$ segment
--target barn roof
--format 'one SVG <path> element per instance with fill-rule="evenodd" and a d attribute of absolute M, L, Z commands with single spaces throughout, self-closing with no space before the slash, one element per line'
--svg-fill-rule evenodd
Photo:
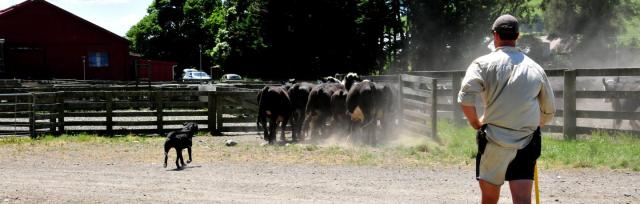
<path fill-rule="evenodd" d="M 125 41 L 128 43 L 130 42 L 125 38 L 116 34 L 97 25 L 74 14 L 63 9 L 44 0 L 26 0 L 23 2 L 7 8 L 3 10 L 0 10 L 0 18 L 6 15 L 11 15 L 11 14 L 24 9 L 28 9 L 32 5 L 40 4 L 52 9 L 53 10 L 85 24 L 96 29 L 109 34 L 115 38 L 119 40 Z"/>

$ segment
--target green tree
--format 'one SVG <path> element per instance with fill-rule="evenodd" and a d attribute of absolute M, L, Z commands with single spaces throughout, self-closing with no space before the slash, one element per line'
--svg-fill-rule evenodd
<path fill-rule="evenodd" d="M 409 1 L 408 8 L 409 29 L 408 34 L 410 39 L 408 45 L 410 70 L 433 70 L 464 69 L 474 58 L 487 53 L 488 51 L 484 42 L 486 38 L 490 36 L 490 26 L 494 19 L 500 15 L 509 13 L 518 17 L 523 16 L 525 21 L 530 17 L 533 10 L 524 0 L 518 0 L 512 1 L 484 0 L 451 1 L 445 0 L 436 0 L 432 1 Z"/>
<path fill-rule="evenodd" d="M 564 43 L 568 45 L 568 49 L 562 51 L 569 54 L 570 60 L 568 66 L 585 67 L 608 66 L 615 64 L 615 49 L 618 44 L 618 35 L 624 31 L 627 19 L 637 19 L 638 3 L 632 0 L 544 0 L 542 6 L 547 28 L 553 38 L 562 38 Z"/>
<path fill-rule="evenodd" d="M 127 36 L 132 42 L 131 48 L 135 52 L 139 53 L 148 58 L 177 61 L 181 67 L 199 67 L 200 63 L 200 50 L 208 50 L 212 48 L 214 44 L 215 34 L 217 34 L 216 27 L 210 27 L 210 25 L 205 19 L 206 16 L 211 16 L 213 11 L 221 6 L 220 0 L 156 0 L 150 6 L 147 11 L 147 15 L 127 32 Z M 211 64 L 209 58 L 203 58 L 203 68 Z"/>

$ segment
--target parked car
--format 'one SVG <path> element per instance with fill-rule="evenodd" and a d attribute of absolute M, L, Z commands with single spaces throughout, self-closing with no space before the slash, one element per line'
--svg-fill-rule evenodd
<path fill-rule="evenodd" d="M 192 80 L 211 80 L 211 77 L 205 72 L 190 68 L 191 69 L 184 69 L 183 72 L 183 78 L 182 76 L 183 81 Z"/>
<path fill-rule="evenodd" d="M 224 74 L 221 78 L 221 82 L 226 82 L 241 81 L 243 80 L 241 76 L 237 74 Z"/>

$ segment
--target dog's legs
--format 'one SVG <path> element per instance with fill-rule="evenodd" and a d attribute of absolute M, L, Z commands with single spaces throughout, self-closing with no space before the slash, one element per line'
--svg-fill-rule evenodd
<path fill-rule="evenodd" d="M 192 149 L 189 145 L 189 147 L 187 147 L 189 159 L 187 162 L 187 163 L 191 163 L 192 161 Z"/>
<path fill-rule="evenodd" d="M 168 167 L 167 166 L 168 154 L 169 153 L 165 151 L 164 164 L 164 168 Z"/>
<path fill-rule="evenodd" d="M 184 149 L 181 149 L 180 152 L 179 157 L 182 168 L 184 168 L 186 165 L 184 161 L 183 155 L 182 154 L 182 150 Z"/>
<path fill-rule="evenodd" d="M 176 162 L 176 168 L 178 169 L 182 168 L 181 167 L 179 162 L 182 157 L 182 149 L 180 149 L 176 148 L 176 159 L 175 164 Z"/>

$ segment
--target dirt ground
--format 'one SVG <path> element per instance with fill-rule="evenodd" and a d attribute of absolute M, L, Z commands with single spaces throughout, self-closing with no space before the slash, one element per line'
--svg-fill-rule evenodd
<path fill-rule="evenodd" d="M 10 148 L 0 147 L 0 203 L 478 203 L 479 193 L 472 166 L 384 167 L 341 165 L 289 164 L 253 161 L 240 162 L 214 158 L 203 158 L 203 151 L 211 151 L 201 144 L 222 142 L 230 137 L 195 137 L 194 160 L 185 170 L 162 168 L 162 157 L 161 148 L 142 146 L 140 151 L 118 146 L 99 145 L 79 146 L 64 144 L 41 147 Z M 544 170 L 540 174 L 541 203 L 640 203 L 640 173 L 636 172 L 601 170 L 570 169 L 566 170 Z M 232 138 L 242 143 L 260 143 L 254 136 L 236 136 Z M 501 203 L 511 203 L 508 185 L 502 187 Z M 170 161 L 169 167 L 174 167 Z"/>

